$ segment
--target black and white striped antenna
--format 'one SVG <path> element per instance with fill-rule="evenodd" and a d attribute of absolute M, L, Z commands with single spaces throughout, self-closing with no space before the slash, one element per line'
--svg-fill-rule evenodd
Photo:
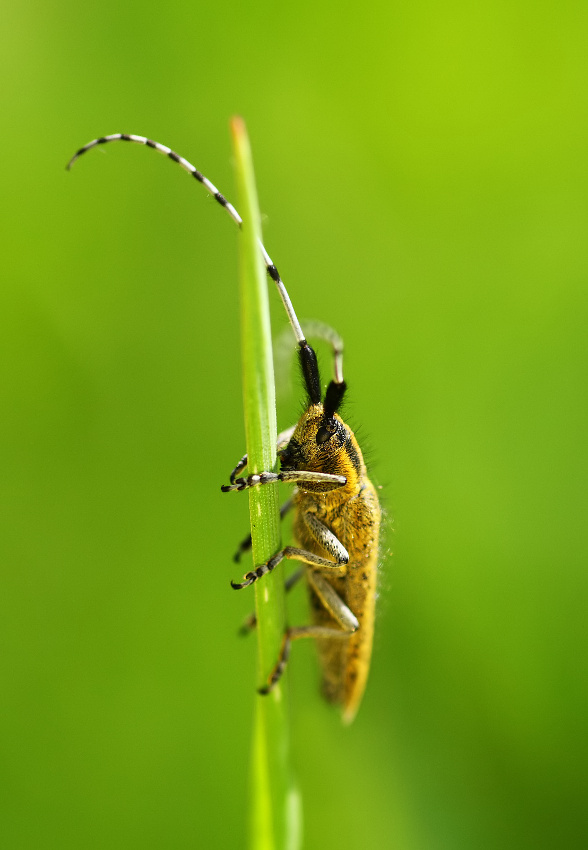
<path fill-rule="evenodd" d="M 261 241 L 258 241 L 267 272 L 276 285 L 298 345 L 300 361 L 305 383 L 311 402 L 317 405 L 321 400 L 321 389 L 318 365 L 315 353 L 305 337 L 288 293 L 276 267 Z M 178 164 L 188 173 L 204 186 L 207 190 L 226 211 L 236 224 L 241 227 L 242 219 L 236 209 L 221 193 L 214 184 L 187 160 L 166 146 L 143 136 L 119 133 L 101 137 L 91 141 L 79 149 L 66 165 L 68 171 L 78 158 L 94 147 L 116 141 L 125 141 L 143 145 L 156 150 Z M 330 419 L 340 406 L 346 387 L 343 377 L 342 364 L 342 344 L 339 351 L 335 345 L 335 379 L 329 383 L 325 398 L 325 415 Z"/>

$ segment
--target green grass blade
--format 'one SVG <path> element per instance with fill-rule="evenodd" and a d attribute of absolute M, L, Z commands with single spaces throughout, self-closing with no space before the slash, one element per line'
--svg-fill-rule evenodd
<path fill-rule="evenodd" d="M 238 205 L 243 217 L 240 260 L 243 384 L 247 447 L 250 473 L 276 469 L 276 417 L 271 335 L 266 272 L 259 248 L 261 228 L 250 146 L 243 121 L 236 117 L 231 123 L 236 166 Z M 284 677 L 270 695 L 257 698 L 253 743 L 250 846 L 254 850 L 294 850 L 299 846 L 300 824 L 298 797 L 293 785 L 289 760 L 290 750 L 287 681 Z M 277 660 L 285 627 L 285 610 L 283 572 L 279 567 L 276 573 L 266 576 L 255 585 L 258 647 L 258 687 L 264 685 Z M 277 486 L 269 485 L 249 490 L 254 564 L 260 564 L 268 560 L 281 546 Z"/>

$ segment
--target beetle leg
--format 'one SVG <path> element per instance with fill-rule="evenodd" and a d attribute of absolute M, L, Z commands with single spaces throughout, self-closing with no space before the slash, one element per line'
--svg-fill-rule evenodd
<path fill-rule="evenodd" d="M 304 519 L 315 540 L 336 560 L 337 564 L 327 561 L 329 573 L 340 568 L 348 562 L 349 556 L 346 550 L 335 535 L 312 513 L 305 513 Z M 340 599 L 329 583 L 324 581 L 318 575 L 309 571 L 309 580 L 326 608 L 330 611 L 336 607 L 336 600 Z M 254 628 L 256 621 L 255 614 L 251 614 L 246 620 L 240 630 L 243 634 Z M 301 576 L 303 569 L 288 578 L 284 584 L 287 592 Z M 241 553 L 251 547 L 251 536 L 241 544 L 234 561 L 239 561 Z M 280 509 L 281 519 L 293 505 L 293 500 L 288 500 Z M 320 569 L 322 565 L 315 561 L 314 566 Z M 317 576 L 317 582 L 313 582 L 313 574 Z M 235 583 L 231 584 L 235 587 Z"/>
<path fill-rule="evenodd" d="M 358 620 L 334 589 L 319 573 L 309 570 L 307 574 L 310 583 L 328 611 L 341 628 L 317 625 L 289 628 L 285 632 L 279 657 L 277 663 L 268 679 L 268 684 L 259 690 L 259 694 L 266 695 L 270 693 L 282 676 L 287 664 L 290 654 L 292 641 L 303 638 L 325 639 L 338 638 L 347 638 L 360 627 Z"/>
<path fill-rule="evenodd" d="M 295 424 L 286 429 L 278 434 L 277 438 L 276 449 L 277 453 L 281 450 L 289 443 L 296 428 L 296 422 Z"/>
<path fill-rule="evenodd" d="M 345 575 L 348 558 L 344 561 L 336 563 L 325 558 L 318 556 L 313 553 L 297 547 L 287 546 L 276 554 L 265 563 L 258 566 L 253 570 L 245 574 L 242 584 L 231 581 L 231 586 L 237 590 L 242 589 L 252 584 L 266 574 L 274 570 L 283 559 L 294 559 L 318 568 L 325 569 L 329 569 L 331 574 L 340 576 Z"/>
<path fill-rule="evenodd" d="M 276 451 L 278 452 L 286 446 L 290 440 L 294 432 L 296 425 L 294 425 L 283 431 L 277 436 Z M 246 452 L 240 460 L 229 476 L 231 484 L 234 484 L 236 477 L 248 466 L 248 456 Z"/>
<path fill-rule="evenodd" d="M 325 608 L 345 633 L 349 634 L 355 632 L 359 627 L 359 622 L 357 618 L 343 600 L 332 585 L 323 575 L 313 570 L 308 570 L 307 573 L 309 583 L 323 604 Z"/>
<path fill-rule="evenodd" d="M 339 564 L 347 564 L 349 560 L 349 554 L 345 548 L 333 532 L 317 518 L 315 514 L 311 512 L 307 512 L 303 514 L 303 519 L 312 536 L 321 547 Z"/>
<path fill-rule="evenodd" d="M 230 484 L 234 484 L 236 477 L 247 467 L 248 463 L 248 456 L 246 452 L 229 475 Z"/>
<path fill-rule="evenodd" d="M 326 492 L 345 485 L 347 481 L 346 476 L 303 470 L 293 470 L 276 473 L 265 471 L 242 478 L 236 478 L 232 484 L 221 486 L 221 492 L 240 491 L 255 486 L 279 482 L 305 484 L 320 484 L 322 489 L 318 492 Z"/>

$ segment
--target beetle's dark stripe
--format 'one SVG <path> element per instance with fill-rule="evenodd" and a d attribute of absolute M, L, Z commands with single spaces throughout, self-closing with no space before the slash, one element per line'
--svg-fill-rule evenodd
<path fill-rule="evenodd" d="M 361 459 L 353 443 L 352 437 L 350 435 L 345 442 L 344 449 L 351 463 L 358 474 L 361 472 L 361 465 L 362 467 Z"/>

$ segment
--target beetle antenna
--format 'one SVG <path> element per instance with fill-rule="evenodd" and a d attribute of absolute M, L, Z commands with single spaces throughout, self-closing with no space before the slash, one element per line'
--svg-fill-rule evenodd
<path fill-rule="evenodd" d="M 324 404 L 325 419 L 332 419 L 334 415 L 340 408 L 346 388 L 346 384 L 343 377 L 343 357 L 344 345 L 343 340 L 333 328 L 322 322 L 315 320 L 308 320 L 303 322 L 308 336 L 312 339 L 320 339 L 327 343 L 331 346 L 334 365 L 334 378 L 329 384 L 326 392 Z"/>
<path fill-rule="evenodd" d="M 260 240 L 260 247 L 267 272 L 276 285 L 298 345 L 299 358 L 306 387 L 311 403 L 316 404 L 321 402 L 321 385 L 316 354 L 305 338 L 288 293 L 276 267 Z M 78 158 L 94 147 L 116 141 L 125 141 L 143 145 L 154 149 L 174 161 L 206 188 L 215 199 L 227 212 L 236 224 L 241 227 L 242 219 L 237 211 L 218 190 L 215 185 L 188 161 L 166 146 L 145 137 L 132 134 L 111 134 L 91 141 L 78 150 L 66 165 L 68 171 Z"/>

